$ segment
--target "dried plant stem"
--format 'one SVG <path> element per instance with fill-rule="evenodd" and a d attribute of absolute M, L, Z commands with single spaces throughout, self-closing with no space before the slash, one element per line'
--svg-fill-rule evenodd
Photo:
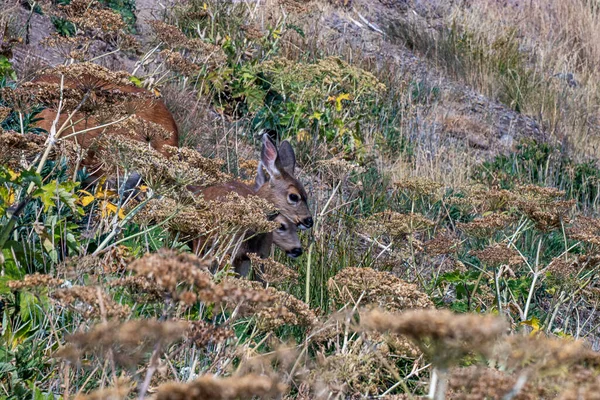
<path fill-rule="evenodd" d="M 151 379 L 158 366 L 158 360 L 160 352 L 162 346 L 160 341 L 155 344 L 153 352 L 150 359 L 149 366 L 146 373 L 145 378 L 140 387 L 138 396 L 138 400 L 143 400 L 151 381 Z"/>
<path fill-rule="evenodd" d="M 113 225 L 113 228 L 109 234 L 93 253 L 92 255 L 96 256 L 102 252 L 107 247 L 110 242 L 117 234 L 148 202 L 154 198 L 154 196 L 149 196 L 148 198 L 139 204 L 132 210 L 128 213 L 122 221 Z M 118 214 L 119 213 L 115 214 L 115 218 L 118 218 Z"/>
<path fill-rule="evenodd" d="M 65 388 L 63 394 L 63 399 L 65 400 L 69 400 L 70 394 L 69 395 L 70 389 L 70 381 L 69 377 L 70 371 L 70 366 L 69 362 L 65 362 L 64 366 L 63 371 L 64 378 L 63 379 Z"/>
<path fill-rule="evenodd" d="M 305 285 L 305 302 L 310 305 L 310 287 L 311 269 L 311 265 L 312 253 L 314 246 L 314 241 L 310 244 L 307 256 L 306 278 Z M 333 190 L 330 196 L 318 217 L 316 218 L 314 230 L 317 231 L 324 216 L 329 206 L 341 184 L 343 180 L 340 180 Z"/>

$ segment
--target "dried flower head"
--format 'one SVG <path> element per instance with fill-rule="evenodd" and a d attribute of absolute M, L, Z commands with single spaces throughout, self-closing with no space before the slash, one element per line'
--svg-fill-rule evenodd
<path fill-rule="evenodd" d="M 64 282 L 64 280 L 55 278 L 49 275 L 35 273 L 24 276 L 23 280 L 17 281 L 8 281 L 8 287 L 13 290 L 40 288 L 60 287 Z"/>
<path fill-rule="evenodd" d="M 469 252 L 469 254 L 475 256 L 483 263 L 489 266 L 504 265 L 514 266 L 523 263 L 523 258 L 518 251 L 510 247 L 503 243 L 498 243 L 481 250 L 473 250 Z"/>
<path fill-rule="evenodd" d="M 120 278 L 110 282 L 110 287 L 120 287 L 126 289 L 128 294 L 140 301 L 145 302 L 157 302 L 164 298 L 164 291 L 159 288 L 153 281 L 143 276 L 128 276 L 126 277 Z"/>
<path fill-rule="evenodd" d="M 429 308 L 433 306 L 427 295 L 419 291 L 416 285 L 408 283 L 389 273 L 377 271 L 370 268 L 358 268 L 353 267 L 342 269 L 339 273 L 328 281 L 328 291 L 330 295 L 338 305 L 355 302 L 362 296 L 362 304 L 373 304 L 391 311 L 419 308 Z"/>
<path fill-rule="evenodd" d="M 24 163 L 28 164 L 39 154 L 43 151 L 46 138 L 42 135 L 30 134 L 21 134 L 16 132 L 0 130 L 0 163 L 14 169 L 21 167 Z M 51 155 L 52 159 L 56 155 Z"/>
<path fill-rule="evenodd" d="M 499 213 L 508 211 L 517 197 L 517 195 L 510 191 L 506 190 L 495 189 L 487 187 L 476 186 L 468 189 L 468 194 L 465 200 L 469 205 L 473 207 L 476 213 L 483 214 L 490 212 L 495 212 Z"/>
<path fill-rule="evenodd" d="M 68 345 L 57 352 L 57 357 L 65 358 L 72 362 L 77 362 L 81 356 L 88 354 L 94 354 L 102 359 L 110 350 L 117 364 L 125 366 L 134 366 L 153 348 L 165 346 L 184 337 L 189 323 L 181 321 L 159 321 L 148 319 L 142 320 L 133 320 L 122 323 L 110 322 L 97 325 L 89 331 L 75 333 L 67 338 Z M 78 358 L 72 359 L 75 354 Z"/>
<path fill-rule="evenodd" d="M 566 229 L 567 234 L 570 238 L 594 245 L 600 245 L 600 219 L 593 218 L 582 216 L 578 216 L 573 225 Z"/>
<path fill-rule="evenodd" d="M 448 385 L 448 389 L 451 394 L 449 398 L 455 400 L 488 399 L 498 399 L 505 398 L 513 391 L 516 386 L 518 377 L 495 369 L 475 366 L 454 368 L 449 376 Z M 549 395 L 548 390 L 531 382 L 527 382 L 518 392 L 513 398 L 519 400 L 533 400 L 544 398 Z"/>
<path fill-rule="evenodd" d="M 503 230 L 514 221 L 514 217 L 506 214 L 491 213 L 467 223 L 458 223 L 457 227 L 469 235 L 478 238 L 488 238 L 498 231 Z"/>
<path fill-rule="evenodd" d="M 220 378 L 210 375 L 206 375 L 188 383 L 178 383 L 172 382 L 166 383 L 158 387 L 156 396 L 156 400 L 224 400 L 251 399 L 257 397 L 265 398 L 278 396 L 285 392 L 286 386 L 266 376 L 251 374 L 239 377 L 234 377 Z"/>
<path fill-rule="evenodd" d="M 519 194 L 518 199 L 514 202 L 517 208 L 531 220 L 534 222 L 537 229 L 543 232 L 547 232 L 560 228 L 564 222 L 568 222 L 568 214 L 573 208 L 576 200 L 561 200 L 564 196 L 565 192 L 554 188 L 543 187 L 531 185 L 519 186 L 517 190 Z"/>
<path fill-rule="evenodd" d="M 215 345 L 227 341 L 228 339 L 235 338 L 235 332 L 229 328 L 212 325 L 204 321 L 191 321 L 189 324 L 189 328 L 187 332 L 187 339 L 199 348 L 204 348 L 211 344 Z"/>
<path fill-rule="evenodd" d="M 489 315 L 465 314 L 455 314 L 446 310 L 408 310 L 400 314 L 390 314 L 375 310 L 361 315 L 361 324 L 364 328 L 381 332 L 388 331 L 411 338 L 434 363 L 441 367 L 446 367 L 450 364 L 458 361 L 463 356 L 472 352 L 479 353 L 486 353 L 490 351 L 492 345 L 506 332 L 507 326 L 503 319 Z"/>
<path fill-rule="evenodd" d="M 182 295 L 191 290 L 198 291 L 212 288 L 214 285 L 211 274 L 208 270 L 210 265 L 206 262 L 191 254 L 179 254 L 171 250 L 161 249 L 158 253 L 152 254 L 147 254 L 129 265 L 129 269 L 135 272 L 138 277 L 144 278 L 160 290 L 168 293 L 175 300 L 180 300 Z"/>
<path fill-rule="evenodd" d="M 163 43 L 170 48 L 174 48 L 185 47 L 188 41 L 188 39 L 182 31 L 177 27 L 163 22 L 158 20 L 153 20 L 149 22 L 158 40 Z"/>
<path fill-rule="evenodd" d="M 251 253 L 247 255 L 250 259 L 254 268 L 253 269 L 258 272 L 263 281 L 274 284 L 285 282 L 297 282 L 299 276 L 297 272 L 278 262 L 270 258 L 262 258 L 255 254 Z"/>
<path fill-rule="evenodd" d="M 443 187 L 441 184 L 426 178 L 418 177 L 414 177 L 395 182 L 394 181 L 394 185 L 401 191 L 407 194 L 410 198 L 414 199 L 422 197 L 432 197 L 438 194 L 439 190 Z"/>
<path fill-rule="evenodd" d="M 460 242 L 457 237 L 453 234 L 449 232 L 442 232 L 437 234 L 434 238 L 424 243 L 424 249 L 427 254 L 431 256 L 435 256 L 444 255 L 455 253 L 459 250 Z"/>
<path fill-rule="evenodd" d="M 160 54 L 168 68 L 175 72 L 188 77 L 196 75 L 200 72 L 201 68 L 200 66 L 188 60 L 179 52 L 165 49 Z"/>
<path fill-rule="evenodd" d="M 500 363 L 508 368 L 515 370 L 527 369 L 532 374 L 537 374 L 546 376 L 563 374 L 568 366 L 589 364 L 597 365 L 600 360 L 598 353 L 592 350 L 587 344 L 582 341 L 547 337 L 543 334 L 533 335 L 520 335 L 516 334 L 507 337 L 504 341 L 498 343 L 495 352 Z"/>
<path fill-rule="evenodd" d="M 373 236 L 380 235 L 388 235 L 393 239 L 402 240 L 412 233 L 428 231 L 436 224 L 422 215 L 416 213 L 404 214 L 388 210 L 383 212 L 377 213 L 368 218 L 364 222 L 364 230 Z"/>
<path fill-rule="evenodd" d="M 315 164 L 315 168 L 320 172 L 324 174 L 329 182 L 336 182 L 344 179 L 352 173 L 361 174 L 365 169 L 356 164 L 350 162 L 342 158 L 329 158 L 331 159 L 321 160 Z"/>
<path fill-rule="evenodd" d="M 131 380 L 123 378 L 119 378 L 115 386 L 103 389 L 99 389 L 85 395 L 82 394 L 75 397 L 75 400 L 125 400 L 129 394 L 133 391 L 135 387 Z"/>
<path fill-rule="evenodd" d="M 97 318 L 101 316 L 107 318 L 123 319 L 129 317 L 131 312 L 128 306 L 116 303 L 110 296 L 99 287 L 83 286 L 74 286 L 66 289 L 60 289 L 53 292 L 50 297 L 80 314 L 86 318 Z"/>

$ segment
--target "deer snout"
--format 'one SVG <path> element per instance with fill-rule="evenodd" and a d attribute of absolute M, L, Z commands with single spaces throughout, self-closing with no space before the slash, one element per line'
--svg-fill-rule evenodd
<path fill-rule="evenodd" d="M 287 252 L 287 255 L 293 258 L 296 258 L 302 255 L 303 251 L 301 247 L 296 247 L 298 248 L 293 248 L 293 249 Z"/>
<path fill-rule="evenodd" d="M 298 227 L 303 230 L 310 229 L 313 225 L 313 218 L 309 216 L 310 217 L 308 217 L 301 221 Z"/>

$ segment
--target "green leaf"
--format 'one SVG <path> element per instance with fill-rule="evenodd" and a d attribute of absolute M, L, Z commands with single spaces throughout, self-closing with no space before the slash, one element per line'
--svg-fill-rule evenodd
<path fill-rule="evenodd" d="M 33 197 L 41 200 L 44 206 L 44 211 L 46 212 L 51 208 L 57 206 L 57 200 L 67 205 L 72 211 L 83 215 L 83 209 L 75 204 L 78 198 L 72 190 L 80 184 L 77 182 L 68 181 L 60 184 L 55 180 L 42 186 L 34 192 Z"/>
<path fill-rule="evenodd" d="M 129 79 L 134 85 L 140 88 L 144 87 L 142 81 L 138 78 L 134 76 L 130 76 Z"/>

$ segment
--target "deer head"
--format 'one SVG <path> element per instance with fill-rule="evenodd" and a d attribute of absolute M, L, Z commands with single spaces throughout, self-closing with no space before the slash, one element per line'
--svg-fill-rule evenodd
<path fill-rule="evenodd" d="M 294 173 L 296 161 L 293 149 L 288 141 L 283 141 L 278 150 L 267 134 L 263 134 L 262 142 L 261 158 L 255 183 L 255 192 L 260 196 L 272 202 L 279 210 L 281 214 L 301 229 L 310 229 L 313 224 L 313 219 L 307 204 L 307 193 L 303 186 L 295 177 Z M 267 180 L 265 169 L 269 176 Z"/>
<path fill-rule="evenodd" d="M 275 218 L 275 222 L 279 223 L 279 227 L 271 233 L 273 242 L 277 246 L 286 252 L 289 257 L 296 258 L 303 254 L 302 245 L 298 236 L 298 228 L 296 224 L 292 222 L 282 215 L 280 214 Z"/>

